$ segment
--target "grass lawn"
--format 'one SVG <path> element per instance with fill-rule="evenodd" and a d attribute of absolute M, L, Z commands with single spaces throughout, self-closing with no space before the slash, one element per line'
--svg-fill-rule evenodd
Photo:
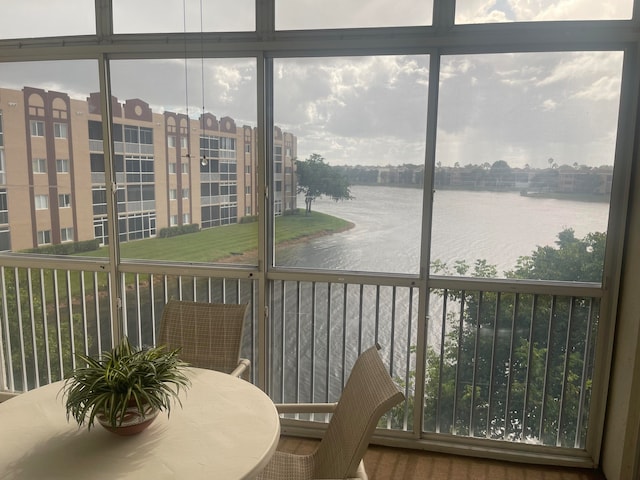
<path fill-rule="evenodd" d="M 236 224 L 206 229 L 199 232 L 167 238 L 156 238 L 126 242 L 120 245 L 122 258 L 193 262 L 208 262 L 231 261 L 240 255 L 244 255 L 245 263 L 255 263 L 246 261 L 247 256 L 258 251 L 258 222 L 253 223 Z M 300 209 L 298 214 L 277 217 L 275 223 L 275 236 L 276 244 L 301 240 L 345 230 L 353 226 L 350 222 L 328 215 L 317 212 L 306 215 Z M 108 257 L 108 246 L 94 251 L 82 253 L 83 256 L 100 257 Z"/>

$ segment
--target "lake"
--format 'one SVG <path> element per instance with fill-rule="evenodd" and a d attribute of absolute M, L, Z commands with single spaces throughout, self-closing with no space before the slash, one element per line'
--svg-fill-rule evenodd
<path fill-rule="evenodd" d="M 609 209 L 608 203 L 578 201 L 525 197 L 516 192 L 497 192 L 438 190 L 434 194 L 433 223 L 431 245 L 431 261 L 440 260 L 451 265 L 457 260 L 465 260 L 471 264 L 479 258 L 497 266 L 500 273 L 513 268 L 518 257 L 531 254 L 537 246 L 554 245 L 558 233 L 566 228 L 573 228 L 579 239 L 588 233 L 606 231 Z M 417 189 L 380 186 L 353 186 L 351 190 L 354 200 L 336 202 L 326 198 L 318 199 L 312 205 L 313 210 L 333 215 L 353 222 L 355 227 L 347 231 L 314 239 L 308 242 L 291 246 L 277 255 L 276 264 L 280 266 L 378 272 L 418 274 L 419 270 L 422 206 L 422 190 Z M 304 205 L 304 199 L 299 199 L 298 205 Z"/>

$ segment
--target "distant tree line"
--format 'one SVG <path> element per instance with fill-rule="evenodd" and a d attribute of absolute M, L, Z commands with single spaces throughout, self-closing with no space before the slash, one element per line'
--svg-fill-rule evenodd
<path fill-rule="evenodd" d="M 439 162 L 436 166 L 434 174 L 434 188 L 441 189 L 487 190 L 496 191 L 519 191 L 526 193 L 609 194 L 613 167 L 609 166 L 591 167 L 575 163 L 571 165 L 559 165 L 552 159 L 548 159 L 549 166 L 544 168 L 531 168 L 528 164 L 521 168 L 511 168 L 505 160 L 499 160 L 493 163 L 474 164 L 445 166 Z M 424 182 L 424 165 L 404 164 L 402 165 L 374 166 L 359 165 L 353 166 L 339 166 L 333 167 L 352 185 L 376 185 L 418 187 L 422 189 Z"/>

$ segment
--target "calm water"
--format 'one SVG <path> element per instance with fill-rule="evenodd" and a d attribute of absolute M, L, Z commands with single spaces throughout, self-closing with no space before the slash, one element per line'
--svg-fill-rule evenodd
<path fill-rule="evenodd" d="M 558 233 L 565 228 L 573 228 L 580 239 L 589 232 L 606 231 L 608 216 L 608 203 L 601 203 L 522 197 L 518 193 L 500 192 L 445 191 L 435 192 L 431 260 L 440 260 L 453 265 L 454 260 L 465 260 L 471 264 L 479 258 L 497 266 L 500 273 L 514 267 L 518 256 L 531 254 L 537 246 L 554 245 Z M 335 202 L 328 199 L 319 199 L 314 202 L 312 209 L 349 220 L 356 225 L 352 230 L 319 238 L 307 243 L 293 246 L 277 255 L 277 265 L 318 268 L 399 273 L 418 273 L 419 269 L 422 204 L 422 191 L 417 189 L 386 187 L 354 186 L 352 190 L 354 200 Z"/>

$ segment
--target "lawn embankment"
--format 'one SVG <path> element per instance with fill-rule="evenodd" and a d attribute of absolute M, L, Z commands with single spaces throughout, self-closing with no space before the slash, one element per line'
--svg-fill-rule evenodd
<path fill-rule="evenodd" d="M 121 243 L 120 252 L 122 258 L 175 261 L 200 263 L 205 262 L 233 262 L 242 258 L 241 263 L 253 263 L 252 258 L 257 259 L 258 237 L 258 222 L 237 224 L 206 229 L 198 232 L 167 238 L 156 238 Z M 276 245 L 288 244 L 338 232 L 352 228 L 353 224 L 345 220 L 318 212 L 312 212 L 307 216 L 300 210 L 297 214 L 277 217 L 275 223 L 275 239 Z M 103 247 L 94 251 L 83 253 L 82 256 L 103 257 L 108 256 L 108 247 Z"/>

